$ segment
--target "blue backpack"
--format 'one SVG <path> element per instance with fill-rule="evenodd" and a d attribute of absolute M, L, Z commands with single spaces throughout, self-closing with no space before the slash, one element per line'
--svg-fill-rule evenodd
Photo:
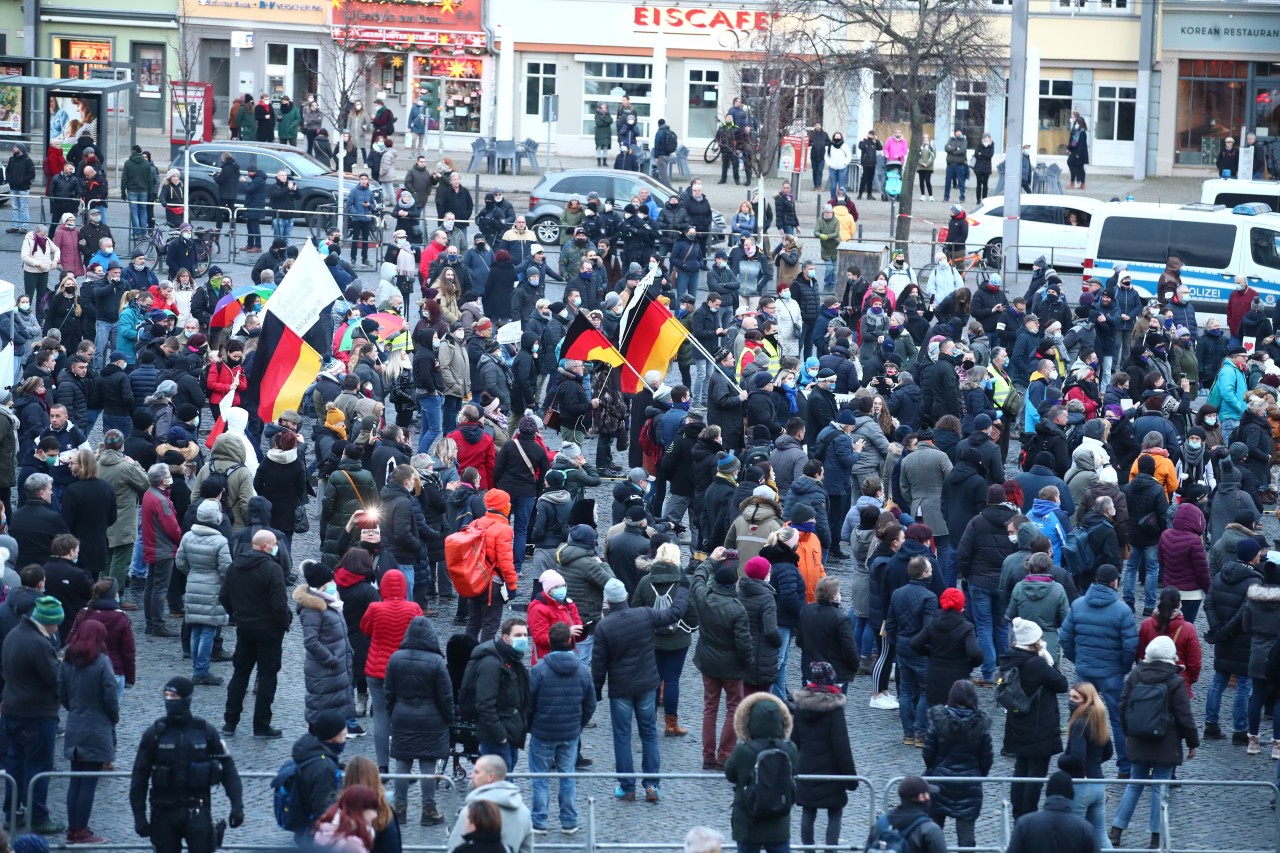
<path fill-rule="evenodd" d="M 273 809 L 277 825 L 281 830 L 296 831 L 307 828 L 319 815 L 309 814 L 303 801 L 299 783 L 299 775 L 301 768 L 316 761 L 332 760 L 328 755 L 317 755 L 305 760 L 300 764 L 291 759 L 287 760 L 280 768 L 271 783 L 273 794 Z M 340 790 L 345 772 L 334 760 L 335 786 Z"/>
<path fill-rule="evenodd" d="M 895 828 L 889 823 L 887 815 L 883 814 L 878 817 L 865 850 L 869 853 L 912 853 L 917 847 L 909 838 L 914 832 L 931 819 L 926 815 L 921 815 L 917 817 L 901 831 Z"/>

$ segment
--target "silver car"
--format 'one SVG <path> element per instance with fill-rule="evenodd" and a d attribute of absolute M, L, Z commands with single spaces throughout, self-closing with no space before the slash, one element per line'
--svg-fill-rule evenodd
<path fill-rule="evenodd" d="M 614 198 L 616 212 L 620 213 L 642 187 L 648 190 L 660 209 L 665 206 L 669 197 L 677 192 L 643 173 L 597 168 L 571 170 L 546 174 L 530 195 L 530 208 L 527 219 L 541 244 L 555 245 L 560 242 L 560 219 L 570 198 L 575 194 L 585 203 L 590 193 L 595 192 L 601 199 Z M 721 213 L 712 209 L 712 243 L 723 242 L 728 231 L 726 221 Z"/>

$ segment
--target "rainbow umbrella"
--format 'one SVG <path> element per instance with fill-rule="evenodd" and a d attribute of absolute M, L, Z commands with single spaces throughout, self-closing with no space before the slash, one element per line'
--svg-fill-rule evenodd
<path fill-rule="evenodd" d="M 221 328 L 231 326 L 236 318 L 243 312 L 243 304 L 248 295 L 257 295 L 263 302 L 267 301 L 274 292 L 275 288 L 271 286 L 252 284 L 239 287 L 220 299 L 216 306 L 210 322 L 210 328 Z"/>
<path fill-rule="evenodd" d="M 406 324 L 405 318 L 388 312 L 382 312 L 369 315 L 356 322 L 349 323 L 340 343 L 338 351 L 343 352 L 351 350 L 353 346 L 353 333 L 364 319 L 372 320 L 378 324 L 376 335 L 383 341 L 389 340 L 399 334 L 404 328 Z"/>

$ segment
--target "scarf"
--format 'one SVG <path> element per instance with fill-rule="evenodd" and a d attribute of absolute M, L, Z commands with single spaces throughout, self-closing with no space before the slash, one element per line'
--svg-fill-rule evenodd
<path fill-rule="evenodd" d="M 322 590 L 311 587 L 308 588 L 310 592 L 325 600 L 328 607 L 333 610 L 341 612 L 343 608 L 344 602 L 337 596 L 332 596 Z"/>
<path fill-rule="evenodd" d="M 801 532 L 805 532 L 813 534 L 816 533 L 816 521 L 807 521 L 809 522 L 797 523 L 792 523 L 793 528 Z"/>
<path fill-rule="evenodd" d="M 818 684 L 809 682 L 805 684 L 804 689 L 809 692 L 819 693 L 841 694 L 840 688 L 832 684 Z"/>
<path fill-rule="evenodd" d="M 1188 472 L 1197 472 L 1195 479 L 1199 479 L 1199 473 L 1203 471 L 1205 448 L 1203 441 L 1198 449 L 1192 450 L 1188 442 L 1184 440 L 1181 450 L 1182 457 Z"/>
<path fill-rule="evenodd" d="M 797 394 L 797 390 L 794 386 L 789 388 L 784 385 L 783 390 L 788 402 L 788 412 L 793 415 L 798 412 Z"/>
<path fill-rule="evenodd" d="M 37 232 L 33 232 L 33 243 L 35 250 L 44 253 L 46 250 L 47 238 L 42 236 Z"/>

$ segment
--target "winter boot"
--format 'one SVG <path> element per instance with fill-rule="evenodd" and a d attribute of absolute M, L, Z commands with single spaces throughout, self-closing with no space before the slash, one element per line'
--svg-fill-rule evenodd
<path fill-rule="evenodd" d="M 358 693 L 356 700 L 356 717 L 364 717 L 367 715 L 368 701 L 368 693 Z"/>
<path fill-rule="evenodd" d="M 1108 838 L 1114 848 L 1119 848 L 1121 845 L 1122 829 L 1113 826 L 1108 829 Z"/>
<path fill-rule="evenodd" d="M 670 714 L 665 714 L 665 727 L 664 736 L 671 737 L 682 737 L 688 735 L 688 730 L 682 727 L 678 723 L 678 715 Z"/>
<path fill-rule="evenodd" d="M 137 577 L 130 576 L 128 581 L 129 585 L 129 596 L 136 609 L 142 610 L 145 596 L 145 587 L 146 579 Z"/>
<path fill-rule="evenodd" d="M 1160 849 L 1160 833 L 1151 833 L 1148 849 Z"/>

